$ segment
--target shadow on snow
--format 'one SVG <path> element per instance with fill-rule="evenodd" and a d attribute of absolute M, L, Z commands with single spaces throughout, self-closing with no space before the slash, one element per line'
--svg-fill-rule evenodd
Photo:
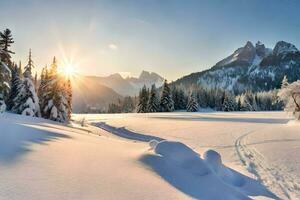
<path fill-rule="evenodd" d="M 61 138 L 71 138 L 70 136 L 63 134 L 51 132 L 44 130 L 40 130 L 36 128 L 30 127 L 30 125 L 22 124 L 11 123 L 7 121 L 5 125 L 4 124 L 5 129 L 0 131 L 0 163 L 4 163 L 11 164 L 17 161 L 19 157 L 31 151 L 30 147 L 31 143 L 46 144 L 46 142 L 54 140 Z"/>

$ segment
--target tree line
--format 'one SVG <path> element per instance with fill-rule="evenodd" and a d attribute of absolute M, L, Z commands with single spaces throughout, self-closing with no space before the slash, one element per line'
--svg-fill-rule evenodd
<path fill-rule="evenodd" d="M 249 90 L 241 94 L 236 95 L 228 91 L 217 88 L 210 89 L 206 89 L 198 85 L 193 85 L 188 88 L 171 85 L 169 85 L 166 80 L 161 88 L 157 88 L 153 84 L 150 89 L 145 86 L 140 90 L 138 97 L 126 97 L 122 100 L 119 99 L 117 103 L 111 103 L 108 108 L 108 113 L 122 113 L 135 112 L 140 113 L 163 112 L 181 111 L 194 112 L 200 111 L 202 109 L 210 109 L 218 111 L 259 111 L 282 110 L 283 106 L 283 102 L 277 97 L 278 90 L 254 92 Z"/>
<path fill-rule="evenodd" d="M 45 66 L 42 71 L 38 82 L 37 78 L 37 74 L 33 77 L 34 62 L 32 58 L 31 49 L 29 52 L 27 64 L 23 68 L 20 61 L 17 65 L 14 61 L 13 63 L 11 55 L 15 53 L 10 49 L 14 41 L 10 29 L 6 29 L 2 32 L 0 32 L 0 111 L 2 112 L 6 110 L 15 113 L 35 117 L 41 117 L 60 122 L 67 122 L 71 119 L 72 105 L 72 90 L 70 78 L 65 77 L 58 73 L 58 64 L 56 59 L 54 56 L 52 63 L 49 68 Z"/>

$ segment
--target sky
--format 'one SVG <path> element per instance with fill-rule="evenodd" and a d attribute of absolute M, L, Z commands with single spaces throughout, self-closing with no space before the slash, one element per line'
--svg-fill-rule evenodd
<path fill-rule="evenodd" d="M 142 70 L 152 71 L 156 72 L 169 80 L 174 80 L 188 74 L 201 71 L 210 67 L 233 52 L 237 48 L 245 45 L 248 40 L 255 43 L 259 40 L 268 47 L 273 48 L 277 41 L 283 40 L 294 44 L 300 49 L 300 22 L 299 17 L 300 1 L 296 0 L 175 0 L 71 0 L 0 0 L 0 29 L 11 28 L 15 42 L 11 49 L 16 53 L 13 60 L 26 63 L 29 48 L 31 48 L 37 71 L 51 62 L 54 55 L 61 61 L 71 62 L 77 66 L 79 73 L 86 75 L 96 75 L 103 76 L 118 72 L 124 75 L 138 76 Z"/>

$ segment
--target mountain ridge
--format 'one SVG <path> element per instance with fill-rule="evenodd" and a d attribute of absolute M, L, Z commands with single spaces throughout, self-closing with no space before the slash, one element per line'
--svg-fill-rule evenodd
<path fill-rule="evenodd" d="M 158 88 L 163 84 L 164 78 L 154 72 L 142 71 L 138 78 L 133 77 L 129 78 L 123 78 L 119 73 L 115 73 L 108 76 L 79 76 L 78 79 L 74 85 L 73 90 L 74 97 L 73 98 L 73 104 L 74 112 L 84 112 L 88 109 L 92 108 L 98 110 L 105 110 L 109 103 L 115 102 L 122 98 L 126 96 L 134 96 L 138 95 L 140 89 L 145 85 L 148 87 L 155 83 Z"/>
<path fill-rule="evenodd" d="M 208 89 L 211 88 L 219 88 L 237 93 L 241 93 L 247 90 L 262 91 L 278 88 L 284 75 L 287 75 L 290 81 L 294 81 L 300 78 L 300 53 L 296 46 L 290 43 L 283 41 L 277 42 L 273 49 L 266 48 L 264 44 L 259 41 L 254 45 L 249 40 L 244 46 L 237 49 L 232 54 L 216 63 L 215 65 L 208 69 L 203 71 L 190 74 L 176 80 L 171 84 L 178 85 L 182 85 L 187 87 L 193 84 L 196 84 Z"/>

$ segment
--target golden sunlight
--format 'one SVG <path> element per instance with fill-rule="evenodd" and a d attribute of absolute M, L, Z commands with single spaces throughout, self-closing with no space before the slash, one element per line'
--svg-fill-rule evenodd
<path fill-rule="evenodd" d="M 71 62 L 64 62 L 60 64 L 58 69 L 59 73 L 60 73 L 65 76 L 65 77 L 70 78 L 74 77 L 77 73 L 77 65 Z"/>
<path fill-rule="evenodd" d="M 70 65 L 67 65 L 63 67 L 63 74 L 68 77 L 73 76 L 75 74 L 75 70 L 74 66 Z"/>

